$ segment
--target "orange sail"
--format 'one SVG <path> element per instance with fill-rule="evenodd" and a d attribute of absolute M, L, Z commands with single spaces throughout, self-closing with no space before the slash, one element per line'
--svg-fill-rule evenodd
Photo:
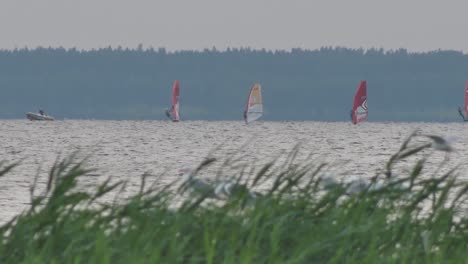
<path fill-rule="evenodd" d="M 260 118 L 263 114 L 263 105 L 261 91 L 261 85 L 259 84 L 254 84 L 251 89 L 248 98 L 246 106 L 246 109 L 244 113 L 244 119 L 246 123 L 247 124 Z"/>

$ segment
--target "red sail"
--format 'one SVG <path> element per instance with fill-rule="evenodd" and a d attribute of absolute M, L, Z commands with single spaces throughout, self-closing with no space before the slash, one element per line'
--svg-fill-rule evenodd
<path fill-rule="evenodd" d="M 468 80 L 466 83 L 465 89 L 464 104 L 465 117 L 468 117 Z"/>
<path fill-rule="evenodd" d="M 175 80 L 173 85 L 172 94 L 172 105 L 173 121 L 178 121 L 180 120 L 179 113 L 179 93 L 180 95 L 179 86 L 179 81 L 177 80 Z"/>
<path fill-rule="evenodd" d="M 368 114 L 367 97 L 367 87 L 366 82 L 364 79 L 360 84 L 356 92 L 354 99 L 352 111 L 352 118 L 353 124 L 357 124 L 363 121 L 367 118 Z"/>

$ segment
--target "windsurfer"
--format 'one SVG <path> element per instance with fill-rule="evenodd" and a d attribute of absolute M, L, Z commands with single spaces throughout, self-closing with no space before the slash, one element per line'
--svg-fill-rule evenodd
<path fill-rule="evenodd" d="M 460 115 L 466 123 L 467 120 L 468 122 L 468 119 L 463 115 L 462 108 L 460 107 L 458 107 L 458 111 Z"/>
<path fill-rule="evenodd" d="M 260 118 L 263 114 L 263 107 L 261 91 L 261 85 L 257 83 L 252 86 L 252 87 L 250 91 L 244 113 L 243 115 L 245 123 L 247 124 Z"/>
<path fill-rule="evenodd" d="M 166 116 L 170 119 L 172 120 L 172 117 L 169 109 L 167 108 L 166 107 L 165 112 Z"/>
<path fill-rule="evenodd" d="M 353 120 L 353 110 L 350 110 L 350 118 L 352 122 Z"/>

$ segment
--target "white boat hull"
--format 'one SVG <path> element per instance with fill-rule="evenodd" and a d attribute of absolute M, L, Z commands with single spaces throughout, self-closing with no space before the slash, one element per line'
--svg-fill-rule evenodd
<path fill-rule="evenodd" d="M 28 119 L 32 121 L 53 121 L 55 120 L 54 117 L 46 115 L 42 115 L 38 113 L 36 113 L 28 112 L 26 115 L 27 119 Z"/>

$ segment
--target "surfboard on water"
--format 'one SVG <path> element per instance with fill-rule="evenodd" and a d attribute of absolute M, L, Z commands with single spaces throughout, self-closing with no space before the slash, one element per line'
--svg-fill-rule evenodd
<path fill-rule="evenodd" d="M 467 116 L 468 118 L 468 80 L 465 85 L 464 98 L 464 108 L 458 107 L 458 112 L 459 114 L 465 122 L 468 121 Z"/>
<path fill-rule="evenodd" d="M 246 109 L 244 112 L 244 119 L 247 125 L 248 124 L 260 118 L 263 114 L 263 105 L 261 91 L 261 85 L 257 83 L 252 86 L 252 87 L 249 93 L 248 100 L 247 99 Z"/>
<path fill-rule="evenodd" d="M 178 80 L 175 80 L 173 85 L 172 92 L 172 121 L 176 122 L 180 121 L 180 117 L 179 112 L 180 111 L 179 100 L 180 93 L 179 82 Z"/>
<path fill-rule="evenodd" d="M 357 90 L 356 91 L 351 112 L 351 117 L 353 124 L 357 124 L 367 119 L 368 114 L 367 97 L 367 85 L 365 80 L 362 80 Z"/>

